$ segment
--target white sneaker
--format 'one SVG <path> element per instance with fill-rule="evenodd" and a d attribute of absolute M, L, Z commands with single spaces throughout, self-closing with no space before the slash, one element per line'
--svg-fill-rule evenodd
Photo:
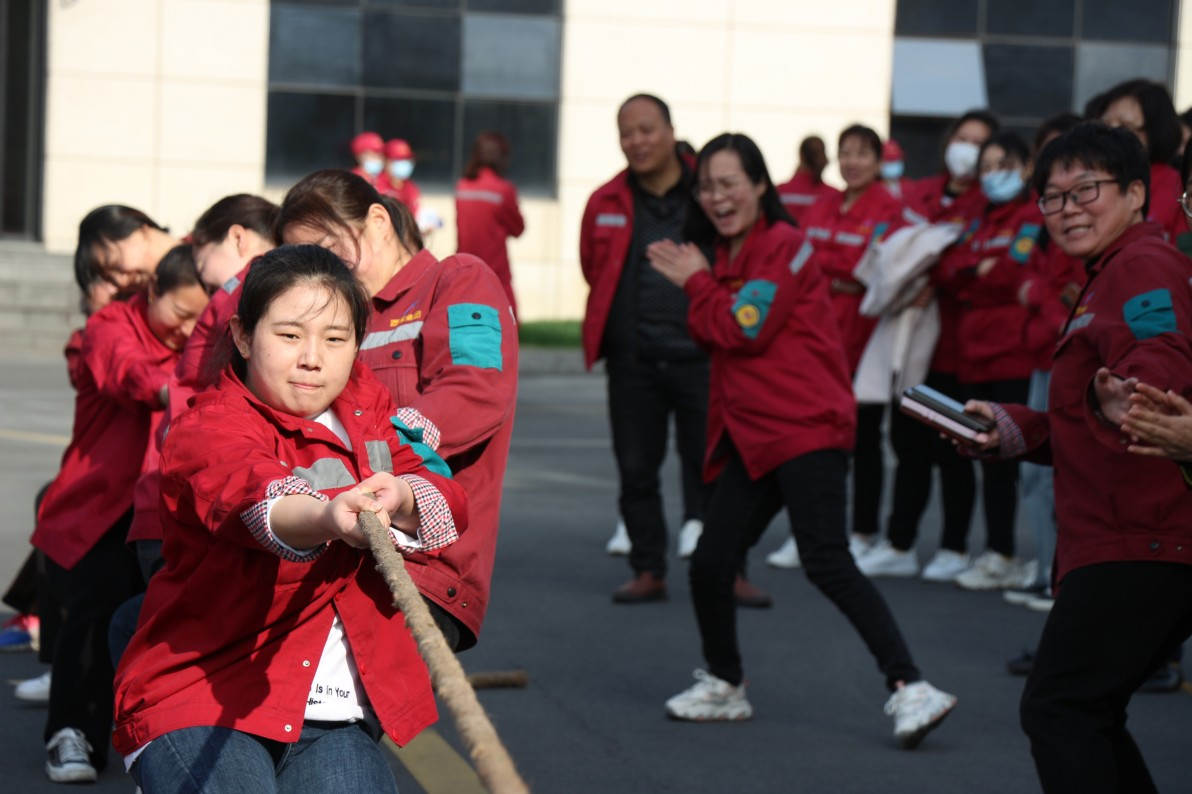
<path fill-rule="evenodd" d="M 855 562 L 859 562 L 861 558 L 877 545 L 874 537 L 854 533 L 850 533 L 849 538 L 849 550 Z"/>
<path fill-rule="evenodd" d="M 882 540 L 859 559 L 856 564 L 859 570 L 867 576 L 915 577 L 919 572 L 919 564 L 914 550 L 901 551 L 892 546 L 888 541 Z"/>
<path fill-rule="evenodd" d="M 631 549 L 631 542 L 625 524 L 623 520 L 618 520 L 614 534 L 610 540 L 606 543 L 606 552 L 611 555 L 618 556 L 623 556 L 628 555 Z"/>
<path fill-rule="evenodd" d="M 1028 600 L 1025 605 L 1030 611 L 1049 613 L 1054 605 L 1054 597 L 1050 595 L 1040 595 Z"/>
<path fill-rule="evenodd" d="M 45 768 L 46 774 L 52 782 L 94 782 L 97 778 L 97 772 L 90 762 L 91 745 L 87 741 L 82 731 L 71 727 L 59 729 L 47 744 L 48 757 Z"/>
<path fill-rule="evenodd" d="M 923 571 L 922 578 L 927 581 L 938 582 L 953 582 L 957 576 L 972 567 L 972 561 L 969 555 L 945 549 L 939 549 Z"/>
<path fill-rule="evenodd" d="M 773 567 L 785 569 L 791 569 L 798 568 L 801 563 L 798 550 L 797 545 L 793 537 L 789 537 L 779 548 L 767 555 L 765 559 L 767 564 Z"/>
<path fill-rule="evenodd" d="M 955 580 L 956 584 L 962 588 L 970 590 L 984 590 L 1027 587 L 1035 581 L 1036 565 L 1034 561 L 1024 563 L 1016 558 L 1005 557 L 999 553 L 990 550 L 981 554 L 974 563 L 973 567 L 957 576 Z"/>
<path fill-rule="evenodd" d="M 894 735 L 903 749 L 914 749 L 928 733 L 939 725 L 955 706 L 957 702 L 956 696 L 940 691 L 924 680 L 900 687 L 893 693 L 884 706 L 885 713 L 895 719 Z"/>
<path fill-rule="evenodd" d="M 51 681 L 51 672 L 47 671 L 40 676 L 22 681 L 17 684 L 14 693 L 17 699 L 27 702 L 44 704 L 49 702 Z"/>
<path fill-rule="evenodd" d="M 703 521 L 696 519 L 688 519 L 682 526 L 679 533 L 678 546 L 678 554 L 681 559 L 689 559 L 696 547 L 703 530 Z"/>
<path fill-rule="evenodd" d="M 752 717 L 752 708 L 745 696 L 745 684 L 735 686 L 698 668 L 693 674 L 697 683 L 666 701 L 665 705 L 668 716 L 674 719 L 697 721 L 730 721 L 745 720 Z"/>

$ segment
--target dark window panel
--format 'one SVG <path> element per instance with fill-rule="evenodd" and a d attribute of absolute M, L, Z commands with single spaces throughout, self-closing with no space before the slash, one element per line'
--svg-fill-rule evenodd
<path fill-rule="evenodd" d="M 368 86 L 429 90 L 458 91 L 460 82 L 460 60 L 461 24 L 459 16 L 436 16 L 370 11 L 365 14 L 363 43 L 364 65 L 363 83 Z"/>
<path fill-rule="evenodd" d="M 895 31 L 896 35 L 916 36 L 920 35 L 935 36 L 954 36 L 958 35 L 973 36 L 977 34 L 978 0 L 898 0 L 896 8 Z"/>
<path fill-rule="evenodd" d="M 986 19 L 986 32 L 990 34 L 1065 37 L 1074 36 L 1074 22 L 1075 0 L 987 0 Z"/>
<path fill-rule="evenodd" d="M 463 31 L 464 51 L 461 83 L 463 92 L 472 97 L 531 100 L 554 100 L 558 93 L 560 37 L 560 21 L 556 18 L 539 15 L 493 14 L 469 14 L 464 15 Z"/>
<path fill-rule="evenodd" d="M 1175 29 L 1175 17 L 1172 0 L 1083 0 L 1081 37 L 1085 39 L 1120 41 L 1141 41 L 1170 44 L 1173 40 Z"/>
<path fill-rule="evenodd" d="M 891 119 L 890 136 L 899 143 L 904 150 L 906 176 L 916 179 L 934 175 L 942 171 L 942 146 L 943 138 L 952 120 L 947 118 L 903 117 L 896 116 Z"/>
<path fill-rule="evenodd" d="M 1074 52 L 1073 47 L 1044 47 L 985 44 L 983 49 L 987 88 L 991 108 L 997 115 L 1044 118 L 1071 108 L 1073 92 Z"/>
<path fill-rule="evenodd" d="M 350 6 L 356 7 L 360 5 L 360 0 L 284 0 L 284 4 L 289 5 L 299 4 L 306 5 L 327 5 Z M 271 5 L 276 5 L 281 4 L 275 1 Z"/>
<path fill-rule="evenodd" d="M 461 0 L 367 0 L 367 5 L 381 7 L 405 7 L 415 9 L 433 9 L 458 10 L 461 5 Z"/>
<path fill-rule="evenodd" d="M 269 80 L 274 83 L 306 83 L 322 85 L 351 86 L 359 83 L 360 11 L 352 9 L 273 3 L 271 7 L 270 25 Z"/>
<path fill-rule="evenodd" d="M 512 148 L 511 164 L 508 176 L 521 191 L 554 196 L 556 175 L 557 113 L 554 103 L 519 103 L 492 101 L 465 100 L 463 131 L 461 138 L 460 171 L 465 163 L 476 135 L 483 131 L 492 130 L 502 133 L 510 140 Z"/>
<path fill-rule="evenodd" d="M 267 106 L 266 180 L 273 184 L 292 182 L 317 169 L 331 167 L 350 167 L 354 164 L 348 147 L 351 138 L 355 133 L 355 96 L 294 93 L 269 91 Z"/>
<path fill-rule="evenodd" d="M 547 14 L 557 14 L 559 10 L 559 0 L 466 0 L 467 10 L 474 11 L 520 13 Z"/>
<path fill-rule="evenodd" d="M 400 138 L 407 140 L 415 152 L 416 160 L 414 180 L 421 185 L 450 186 L 459 167 L 454 161 L 456 104 L 454 100 L 437 100 L 366 97 L 364 103 L 364 126 L 381 134 L 385 139 Z"/>

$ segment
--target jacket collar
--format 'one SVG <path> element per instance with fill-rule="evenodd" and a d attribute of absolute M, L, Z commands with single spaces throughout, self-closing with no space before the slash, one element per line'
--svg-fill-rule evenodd
<path fill-rule="evenodd" d="M 1119 235 L 1099 257 L 1086 263 L 1086 269 L 1090 278 L 1100 273 L 1121 250 L 1135 242 L 1151 237 L 1163 240 L 1163 229 L 1158 223 L 1143 221 L 1129 227 Z"/>
<path fill-rule="evenodd" d="M 423 249 L 407 262 L 373 298 L 374 305 L 387 306 L 397 300 L 400 295 L 409 289 L 438 261 L 429 250 Z"/>

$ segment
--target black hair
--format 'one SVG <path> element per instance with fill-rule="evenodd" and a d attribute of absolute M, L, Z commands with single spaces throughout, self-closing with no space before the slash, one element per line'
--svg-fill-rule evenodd
<path fill-rule="evenodd" d="M 1069 168 L 1077 164 L 1093 169 L 1105 171 L 1113 178 L 1123 192 L 1135 181 L 1142 182 L 1146 194 L 1142 210 L 1143 217 L 1147 215 L 1150 197 L 1150 170 L 1147 154 L 1137 136 L 1125 129 L 1110 127 L 1100 122 L 1086 121 L 1068 131 L 1045 146 L 1038 156 L 1032 182 L 1035 190 L 1039 195 L 1043 194 L 1054 166 L 1058 164 Z"/>
<path fill-rule="evenodd" d="M 482 131 L 474 140 L 470 156 L 463 173 L 464 177 L 471 180 L 477 179 L 481 168 L 487 167 L 494 171 L 498 176 L 503 176 L 508 164 L 511 151 L 511 146 L 508 138 L 498 131 Z"/>
<path fill-rule="evenodd" d="M 768 172 L 762 153 L 753 140 L 743 133 L 723 133 L 707 143 L 698 154 L 695 169 L 696 177 L 703 172 L 710 157 L 720 151 L 732 151 L 736 153 L 747 176 L 754 185 L 765 185 L 765 191 L 760 199 L 760 211 L 769 223 L 784 222 L 793 226 L 797 225 L 783 205 Z M 711 221 L 705 214 L 692 193 L 686 214 L 683 230 L 684 239 L 700 245 L 711 244 L 716 238 L 716 231 Z"/>
<path fill-rule="evenodd" d="M 990 111 L 982 109 L 970 109 L 951 122 L 946 129 L 940 145 L 940 155 L 942 159 L 949 143 L 960 127 L 970 121 L 976 121 L 986 126 L 991 136 L 997 133 L 1001 126 L 999 121 Z"/>
<path fill-rule="evenodd" d="M 639 93 L 631 96 L 622 102 L 618 110 L 618 117 L 630 103 L 639 100 L 645 100 L 650 102 L 657 107 L 664 121 L 668 126 L 672 126 L 671 116 L 669 106 L 660 98 L 652 94 L 644 93 Z"/>
<path fill-rule="evenodd" d="M 273 231 L 279 211 L 279 207 L 266 199 L 255 195 L 242 193 L 226 196 L 207 209 L 197 220 L 191 233 L 191 242 L 196 248 L 211 243 L 218 243 L 225 239 L 232 225 L 238 225 L 254 231 L 266 239 L 272 239 Z"/>
<path fill-rule="evenodd" d="M 993 135 L 980 147 L 978 163 L 988 148 L 994 146 L 1001 148 L 1006 154 L 1017 158 L 1025 166 L 1030 165 L 1031 161 L 1030 149 L 1022 136 L 1012 130 L 1003 130 Z"/>
<path fill-rule="evenodd" d="M 843 146 L 844 141 L 850 137 L 855 137 L 859 138 L 874 152 L 876 159 L 880 162 L 882 158 L 882 142 L 878 133 L 871 128 L 860 124 L 852 124 L 844 129 L 840 134 L 838 140 L 838 149 Z"/>
<path fill-rule="evenodd" d="M 254 261 L 245 278 L 236 313 L 242 330 L 247 337 L 252 335 L 258 322 L 267 312 L 272 302 L 287 290 L 301 283 L 311 283 L 324 288 L 333 296 L 343 299 L 350 311 L 357 347 L 363 341 L 371 309 L 371 301 L 363 287 L 340 258 L 329 250 L 317 245 L 306 244 L 302 245 L 283 245 L 262 255 Z M 245 362 L 233 345 L 231 358 L 238 376 L 245 377 Z"/>
<path fill-rule="evenodd" d="M 140 229 L 146 226 L 163 231 L 168 230 L 154 221 L 142 211 L 124 205 L 112 204 L 93 209 L 80 221 L 74 261 L 75 278 L 81 289 L 86 290 L 93 279 L 102 277 L 96 255 L 96 248 L 124 240 Z"/>
<path fill-rule="evenodd" d="M 693 145 L 685 139 L 676 141 L 675 148 L 676 155 L 682 158 L 695 158 L 697 153 Z"/>
<path fill-rule="evenodd" d="M 1182 137 L 1179 122 L 1170 94 L 1165 86 L 1152 80 L 1134 79 L 1119 84 L 1089 100 L 1085 107 L 1085 117 L 1089 120 L 1099 120 L 1112 104 L 1125 97 L 1133 97 L 1138 103 L 1143 116 L 1143 124 L 1148 143 L 1146 149 L 1150 163 L 1169 163 L 1177 154 Z"/>
<path fill-rule="evenodd" d="M 1034 151 L 1038 152 L 1042 148 L 1044 140 L 1050 136 L 1063 134 L 1083 121 L 1082 117 L 1072 112 L 1062 112 L 1046 119 L 1037 128 L 1034 139 Z"/>
<path fill-rule="evenodd" d="M 181 244 L 170 249 L 161 259 L 156 267 L 152 287 L 154 294 L 159 296 L 176 289 L 192 286 L 202 286 L 196 265 L 193 245 Z"/>
<path fill-rule="evenodd" d="M 274 241 L 280 244 L 285 227 L 297 224 L 310 226 L 331 234 L 346 233 L 354 240 L 356 236 L 351 223 L 363 223 L 372 204 L 380 204 L 387 210 L 398 242 L 412 254 L 421 251 L 425 245 L 415 220 L 408 207 L 398 199 L 382 195 L 363 178 L 348 171 L 337 169 L 324 169 L 307 175 L 289 190 L 283 200 L 274 227 Z"/>

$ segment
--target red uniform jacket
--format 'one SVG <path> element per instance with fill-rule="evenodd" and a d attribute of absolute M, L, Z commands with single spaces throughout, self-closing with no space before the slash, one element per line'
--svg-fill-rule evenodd
<path fill-rule="evenodd" d="M 380 194 L 396 198 L 404 204 L 417 219 L 420 202 L 420 189 L 411 179 L 404 180 L 400 186 L 395 186 L 388 173 L 382 173 L 373 184 Z"/>
<path fill-rule="evenodd" d="M 829 283 L 829 292 L 836 320 L 845 349 L 849 372 L 855 371 L 871 334 L 877 323 L 877 318 L 864 317 L 858 312 L 864 295 L 864 286 L 853 277 L 853 272 L 867 248 L 907 222 L 909 217 L 902 202 L 892 197 L 882 185 L 874 183 L 860 195 L 847 212 L 841 212 L 845 194 L 837 191 L 818 202 L 806 212 L 803 223 L 807 240 L 814 246 L 813 260 Z"/>
<path fill-rule="evenodd" d="M 756 479 L 792 458 L 821 449 L 852 449 L 854 444 L 855 404 L 841 340 L 834 323 L 823 322 L 831 311 L 827 282 L 813 260 L 813 247 L 800 231 L 781 221 L 768 226 L 764 218 L 754 226 L 736 257 L 729 261 L 727 245 L 719 245 L 713 270 L 697 272 L 684 286 L 690 299 L 689 326 L 693 338 L 709 351 L 711 363 L 705 479 L 711 481 L 723 465 L 716 453 L 725 433 L 731 437 L 751 477 Z"/>
<path fill-rule="evenodd" d="M 1047 240 L 1038 257 L 1033 258 L 1031 272 L 1027 273 L 1019 292 L 1025 303 L 1029 314 L 1023 337 L 1023 345 L 1033 360 L 1033 370 L 1050 371 L 1054 351 L 1077 295 L 1088 279 L 1083 260 L 1066 255 L 1054 241 Z"/>
<path fill-rule="evenodd" d="M 1031 196 L 1000 205 L 989 203 L 962 240 L 948 248 L 936 268 L 936 286 L 960 308 L 956 329 L 959 352 L 957 375 L 962 382 L 974 383 L 1027 378 L 1035 367 L 1034 351 L 1023 343 L 1031 312 L 1018 298 L 1023 281 L 1038 270 L 1044 251 L 1038 244 L 1043 231 L 1043 217 Z M 992 269 L 978 277 L 978 268 L 989 259 L 995 260 Z"/>
<path fill-rule="evenodd" d="M 777 191 L 785 209 L 800 226 L 805 226 L 805 218 L 811 208 L 829 198 L 841 196 L 841 192 L 834 187 L 816 179 L 810 172 L 797 169 L 789 181 L 776 186 Z"/>
<path fill-rule="evenodd" d="M 583 275 L 590 288 L 582 328 L 582 340 L 586 365 L 589 369 L 601 355 L 601 347 L 607 320 L 632 238 L 634 201 L 628 181 L 628 170 L 623 170 L 607 183 L 596 190 L 589 198 L 581 221 L 580 240 L 580 262 Z"/>
<path fill-rule="evenodd" d="M 193 408 L 173 423 L 163 449 L 162 515 L 165 525 L 165 567 L 150 580 L 139 626 L 116 672 L 114 745 L 123 755 L 168 732 L 194 726 L 224 726 L 281 742 L 298 741 L 311 682 L 335 615 L 339 614 L 369 702 L 387 735 L 401 745 L 437 718 L 428 677 L 410 634 L 368 552 L 334 541 L 300 556 L 278 548 L 265 527 L 266 500 L 299 492 L 331 498 L 378 470 L 417 475 L 423 481 L 414 488 L 425 527 L 431 502 L 441 510 L 444 498 L 458 533 L 466 527 L 465 497 L 459 485 L 422 469 L 419 457 L 398 439 L 390 420 L 396 410 L 389 395 L 359 363 L 347 386 L 332 406 L 352 441 L 350 451 L 323 425 L 264 406 L 228 371 L 218 388 L 197 396 Z"/>
<path fill-rule="evenodd" d="M 251 263 L 213 293 L 183 349 L 176 371 L 176 379 L 186 390 L 185 397 L 215 384 L 226 362 L 218 360 L 229 334 L 228 325 L 231 318 L 236 314 L 244 280 L 250 267 Z M 183 410 L 186 402 L 184 397 L 178 404 Z M 171 394 L 172 407 L 176 402 Z M 180 411 L 172 411 L 172 415 L 176 415 Z"/>
<path fill-rule="evenodd" d="M 132 506 L 134 488 L 148 443 L 152 415 L 160 410 L 160 388 L 167 383 L 178 356 L 153 335 L 147 323 L 145 294 L 138 294 L 127 302 L 114 302 L 89 318 L 85 330 L 77 389 L 72 439 L 63 456 L 60 471 L 46 493 L 39 510 L 32 543 L 63 568 L 71 569 L 94 545 Z"/>
<path fill-rule="evenodd" d="M 516 310 L 516 302 L 512 286 L 512 278 L 506 243 L 508 237 L 518 237 L 524 232 L 525 224 L 519 209 L 516 189 L 512 183 L 500 177 L 492 170 L 486 167 L 480 170 L 475 180 L 462 178 L 457 182 L 455 196 L 457 219 L 458 252 L 477 256 L 494 270 L 505 289 L 510 304 Z"/>
<path fill-rule="evenodd" d="M 1178 171 L 1169 165 L 1162 163 L 1151 164 L 1150 175 L 1149 203 L 1147 220 L 1157 223 L 1163 228 L 1165 239 L 1174 245 L 1179 235 L 1187 229 L 1186 220 L 1178 199 L 1185 190 Z"/>
<path fill-rule="evenodd" d="M 64 356 L 66 360 L 68 378 L 72 387 L 77 391 L 81 382 L 85 366 L 82 354 L 83 346 L 83 328 L 73 330 L 64 347 Z"/>
<path fill-rule="evenodd" d="M 370 368 L 401 407 L 397 415 L 411 428 L 422 428 L 425 440 L 446 462 L 470 498 L 471 531 L 437 558 L 409 555 L 406 566 L 420 591 L 456 617 L 474 636 L 461 638 L 465 648 L 476 642 L 488 603 L 498 530 L 502 486 L 514 421 L 518 368 L 517 328 L 503 289 L 490 268 L 474 256 L 460 255 L 437 261 L 429 251 L 421 251 L 373 299 L 374 312 L 358 358 Z"/>
<path fill-rule="evenodd" d="M 1072 569 L 1109 561 L 1159 561 L 1192 563 L 1192 494 L 1174 462 L 1127 453 L 1124 436 L 1097 416 L 1089 400 L 1094 374 L 1103 365 L 1122 378 L 1135 377 L 1160 389 L 1171 389 L 1188 396 L 1192 391 L 1192 292 L 1189 288 L 1192 262 L 1162 240 L 1162 229 L 1155 223 L 1141 223 L 1127 229 L 1100 258 L 1089 265 L 1089 280 L 1069 318 L 1053 362 L 1048 411 L 1043 414 L 1018 405 L 1001 406 L 998 425 L 1003 455 L 1054 464 L 1058 536 L 1055 562 L 1057 583 Z"/>

